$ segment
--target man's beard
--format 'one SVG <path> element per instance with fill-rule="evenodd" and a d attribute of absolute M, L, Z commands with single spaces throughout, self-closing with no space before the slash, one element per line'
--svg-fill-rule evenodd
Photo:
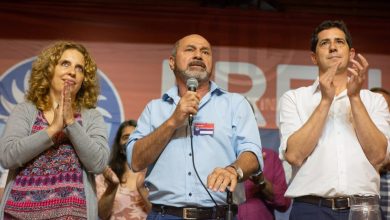
<path fill-rule="evenodd" d="M 192 71 L 187 69 L 185 70 L 181 70 L 176 66 L 175 70 L 174 72 L 180 76 L 183 77 L 185 83 L 189 78 L 194 78 L 198 80 L 198 82 L 204 82 L 209 80 L 211 74 L 205 70 L 201 71 Z"/>

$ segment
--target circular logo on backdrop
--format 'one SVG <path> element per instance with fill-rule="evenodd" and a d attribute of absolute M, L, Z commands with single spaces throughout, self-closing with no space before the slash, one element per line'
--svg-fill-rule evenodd
<path fill-rule="evenodd" d="M 28 81 L 30 76 L 32 65 L 36 58 L 36 56 L 28 59 L 24 60 L 10 68 L 5 73 L 0 76 L 0 137 L 4 129 L 8 117 L 15 105 L 24 101 L 25 92 L 28 87 Z M 117 130 L 120 124 L 124 119 L 123 108 L 120 97 L 111 81 L 108 78 L 101 70 L 97 70 L 98 74 L 100 86 L 100 91 L 101 93 L 98 98 L 98 104 L 97 109 L 103 116 L 108 128 L 109 136 L 109 143 L 112 144 Z"/>

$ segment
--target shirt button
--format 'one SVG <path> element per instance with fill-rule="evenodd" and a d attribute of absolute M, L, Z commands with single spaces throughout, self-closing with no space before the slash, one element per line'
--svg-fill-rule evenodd
<path fill-rule="evenodd" d="M 189 153 L 190 158 L 192 155 L 192 153 Z"/>
<path fill-rule="evenodd" d="M 191 176 L 191 172 L 188 172 L 188 175 Z"/>
<path fill-rule="evenodd" d="M 189 196 L 192 196 L 192 193 L 189 193 Z"/>

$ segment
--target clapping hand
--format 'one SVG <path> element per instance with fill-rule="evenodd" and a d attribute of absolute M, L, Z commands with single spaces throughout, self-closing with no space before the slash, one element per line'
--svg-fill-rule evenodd
<path fill-rule="evenodd" d="M 62 97 L 61 97 L 63 105 L 63 116 L 64 124 L 65 126 L 69 125 L 73 123 L 75 119 L 74 118 L 74 114 L 72 106 L 71 89 L 70 90 L 71 86 L 70 83 L 66 81 L 64 87 L 62 94 Z"/>
<path fill-rule="evenodd" d="M 321 93 L 323 98 L 327 99 L 332 101 L 335 95 L 336 90 L 333 81 L 337 71 L 341 63 L 336 63 L 328 69 L 325 73 L 320 76 L 319 80 Z"/>
<path fill-rule="evenodd" d="M 74 115 L 72 105 L 72 101 L 70 88 L 70 84 L 65 82 L 64 88 L 61 94 L 61 99 L 60 97 L 59 103 L 54 102 L 52 107 L 53 113 L 53 120 L 51 124 L 48 129 L 50 136 L 52 136 L 62 130 L 64 127 L 73 123 L 75 119 L 74 120 Z"/>
<path fill-rule="evenodd" d="M 348 68 L 350 78 L 347 84 L 347 92 L 349 97 L 358 96 L 360 95 L 360 91 L 363 85 L 368 69 L 369 64 L 368 63 L 366 59 L 360 54 L 358 54 L 359 61 L 355 60 L 356 59 L 351 58 L 350 62 L 352 63 L 352 67 Z"/>

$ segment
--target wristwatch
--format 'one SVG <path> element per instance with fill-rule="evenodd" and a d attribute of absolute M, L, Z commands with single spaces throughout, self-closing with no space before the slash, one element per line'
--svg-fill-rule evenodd
<path fill-rule="evenodd" d="M 244 175 L 242 169 L 236 165 L 230 164 L 232 165 L 227 166 L 230 167 L 231 167 L 235 169 L 237 176 L 238 183 L 239 181 L 240 183 L 243 179 Z"/>

